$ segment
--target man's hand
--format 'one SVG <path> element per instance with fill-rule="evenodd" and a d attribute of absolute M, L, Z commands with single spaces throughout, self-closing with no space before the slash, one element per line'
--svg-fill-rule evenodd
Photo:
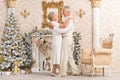
<path fill-rule="evenodd" d="M 53 29 L 54 27 L 52 23 L 50 23 L 49 26 L 50 29 Z"/>
<path fill-rule="evenodd" d="M 71 18 L 68 18 L 68 20 L 73 20 L 73 17 L 69 17 Z"/>

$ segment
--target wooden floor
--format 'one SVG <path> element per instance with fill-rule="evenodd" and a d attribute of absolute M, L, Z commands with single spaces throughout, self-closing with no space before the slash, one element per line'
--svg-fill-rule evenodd
<path fill-rule="evenodd" d="M 70 75 L 66 77 L 54 77 L 50 76 L 50 72 L 45 71 L 41 71 L 41 72 L 29 74 L 23 74 L 15 75 L 11 75 L 5 76 L 7 75 L 3 75 L 1 76 L 0 74 L 0 80 L 120 80 L 120 73 L 112 73 L 112 76 L 109 76 L 107 73 L 105 76 L 97 75 L 93 77 L 91 77 L 88 75 L 73 76 L 70 76 Z"/>

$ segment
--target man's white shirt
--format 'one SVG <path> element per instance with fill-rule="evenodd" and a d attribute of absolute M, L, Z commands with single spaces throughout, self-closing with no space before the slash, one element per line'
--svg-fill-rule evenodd
<path fill-rule="evenodd" d="M 69 24 L 67 24 L 69 25 L 64 28 L 59 28 L 59 23 L 54 21 L 52 21 L 52 23 L 54 27 L 53 31 L 53 35 L 59 35 L 60 37 L 61 33 L 64 33 L 63 36 L 72 36 L 74 29 L 74 24 L 73 20 L 70 20 Z"/>

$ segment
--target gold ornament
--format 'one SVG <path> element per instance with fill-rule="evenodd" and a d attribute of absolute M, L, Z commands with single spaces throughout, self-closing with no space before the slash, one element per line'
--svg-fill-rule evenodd
<path fill-rule="evenodd" d="M 17 21 L 14 17 L 13 21 L 16 22 Z"/>
<path fill-rule="evenodd" d="M 16 74 L 20 73 L 20 68 L 18 67 L 19 61 L 17 59 L 14 63 L 13 73 Z"/>
<path fill-rule="evenodd" d="M 77 11 L 76 13 L 80 18 L 84 17 L 82 16 L 85 15 L 85 10 L 84 12 L 81 8 L 78 13 Z"/>
<path fill-rule="evenodd" d="M 98 7 L 99 9 L 101 0 L 90 0 L 91 2 L 92 9 L 93 8 L 97 8 Z"/>
<path fill-rule="evenodd" d="M 25 61 L 26 61 L 26 59 L 22 60 Z"/>
<path fill-rule="evenodd" d="M 5 25 L 5 26 L 9 26 L 9 25 L 8 21 Z"/>
<path fill-rule="evenodd" d="M 4 56 L 0 54 L 0 62 L 1 64 L 4 60 Z"/>
<path fill-rule="evenodd" d="M 30 12 L 29 12 L 25 9 L 24 11 L 20 13 L 25 19 L 28 15 L 29 17 Z"/>
<path fill-rule="evenodd" d="M 13 55 L 11 54 L 13 53 L 9 53 L 9 56 Z"/>
<path fill-rule="evenodd" d="M 14 49 L 18 47 L 16 46 L 17 45 L 13 46 L 14 48 Z"/>
<path fill-rule="evenodd" d="M 22 52 L 19 48 L 19 52 L 21 53 Z"/>
<path fill-rule="evenodd" d="M 10 33 L 11 33 L 10 29 L 9 32 Z"/>
<path fill-rule="evenodd" d="M 11 62 L 11 59 L 8 59 L 8 62 Z"/>

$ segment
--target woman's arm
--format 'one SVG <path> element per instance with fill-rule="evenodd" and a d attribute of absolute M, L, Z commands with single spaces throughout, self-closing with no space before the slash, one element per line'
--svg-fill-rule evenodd
<path fill-rule="evenodd" d="M 49 23 L 49 28 L 52 29 L 54 28 L 54 25 L 51 23 Z"/>

